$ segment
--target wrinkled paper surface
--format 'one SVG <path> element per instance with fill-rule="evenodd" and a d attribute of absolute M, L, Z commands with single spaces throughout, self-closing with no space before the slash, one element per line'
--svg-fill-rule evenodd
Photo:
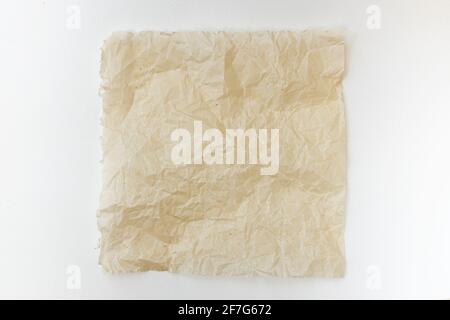
<path fill-rule="evenodd" d="M 281 32 L 163 32 L 115 33 L 106 40 L 103 47 L 101 68 L 103 107 L 103 186 L 98 214 L 98 225 L 101 232 L 100 263 L 109 273 L 154 270 L 206 275 L 267 275 L 288 277 L 305 276 L 338 277 L 344 275 L 345 261 L 343 247 L 346 164 L 344 108 L 341 83 L 344 71 L 344 42 L 340 35 L 331 31 L 315 31 Z M 280 167 L 277 175 L 260 175 L 260 165 L 174 165 L 170 157 L 173 146 L 170 135 L 175 128 L 193 129 L 193 120 L 202 121 L 204 129 L 211 128 L 279 128 Z"/>

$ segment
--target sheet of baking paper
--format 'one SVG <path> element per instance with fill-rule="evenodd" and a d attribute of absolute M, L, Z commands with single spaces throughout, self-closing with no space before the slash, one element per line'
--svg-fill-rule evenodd
<path fill-rule="evenodd" d="M 103 47 L 101 68 L 103 107 L 103 186 L 98 214 L 98 224 L 101 234 L 100 263 L 106 271 L 114 273 L 153 270 L 205 275 L 248 275 L 342 277 L 345 270 L 343 237 L 346 182 L 346 146 L 344 112 L 341 83 L 344 71 L 344 41 L 340 35 L 332 31 L 283 32 L 161 32 L 115 33 L 106 40 Z M 178 140 L 172 140 L 174 130 L 185 129 L 194 136 L 195 123 L 202 125 L 202 132 L 215 128 L 226 137 L 226 129 L 233 129 L 279 129 L 279 168 L 268 175 L 261 174 L 265 161 L 225 164 L 206 164 L 201 154 L 209 141 L 192 137 L 191 164 L 177 164 L 171 157 Z M 250 146 L 246 152 L 246 158 L 250 157 Z M 272 141 L 265 146 L 270 150 Z"/>

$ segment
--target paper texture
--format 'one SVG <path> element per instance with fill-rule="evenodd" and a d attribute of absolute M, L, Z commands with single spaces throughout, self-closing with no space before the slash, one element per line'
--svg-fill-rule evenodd
<path fill-rule="evenodd" d="M 114 273 L 156 270 L 205 275 L 249 275 L 339 277 L 344 275 L 345 263 L 343 239 L 346 173 L 345 124 L 341 84 L 344 71 L 344 43 L 341 36 L 331 31 L 315 31 L 281 32 L 161 32 L 115 33 L 104 42 L 101 68 L 103 107 L 103 186 L 98 214 L 98 225 L 101 232 L 100 263 L 106 271 Z M 264 145 L 274 153 L 275 139 L 262 146 L 264 128 L 269 133 L 279 129 L 278 141 L 279 167 L 273 166 L 271 174 L 264 175 L 261 169 L 269 165 L 259 158 L 251 160 L 250 137 L 243 164 L 235 155 L 234 163 L 227 163 L 226 153 L 230 151 L 224 140 L 229 136 L 227 129 L 256 129 L 259 155 Z M 201 133 L 223 134 L 223 145 L 215 145 L 225 153 L 212 164 L 206 164 L 205 148 L 209 144 L 194 132 L 201 125 Z M 191 164 L 180 164 L 173 161 L 177 132 L 192 132 L 191 154 L 181 154 L 192 159 Z"/>

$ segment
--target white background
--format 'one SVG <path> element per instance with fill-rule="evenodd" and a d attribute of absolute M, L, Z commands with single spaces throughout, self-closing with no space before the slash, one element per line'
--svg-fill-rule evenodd
<path fill-rule="evenodd" d="M 109 1 L 13 0 L 0 3 L 0 281 L 0 298 L 261 298 L 450 298 L 450 1 L 324 1 L 205 0 L 199 1 Z M 217 30 L 304 29 L 313 27 L 344 27 L 347 34 L 348 61 L 344 87 L 348 133 L 348 193 L 346 233 L 347 275 L 342 279 L 211 278 L 153 272 L 115 276 L 105 274 L 98 265 L 98 237 L 96 218 L 101 176 L 99 70 L 100 48 L 104 39 L 114 30 Z M 68 289 L 66 272 L 69 265 L 78 265 L 81 271 L 81 289 Z M 373 4 L 381 9 L 381 29 L 367 29 L 367 8 Z M 75 4 L 81 11 L 80 29 L 72 30 L 68 6 Z"/>

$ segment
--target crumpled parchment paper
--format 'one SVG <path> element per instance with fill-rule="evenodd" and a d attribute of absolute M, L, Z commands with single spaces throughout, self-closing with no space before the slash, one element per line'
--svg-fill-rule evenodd
<path fill-rule="evenodd" d="M 101 232 L 100 263 L 106 271 L 114 273 L 154 270 L 206 275 L 267 275 L 287 277 L 308 276 L 335 277 L 343 276 L 345 268 L 343 237 L 346 182 L 346 148 L 344 110 L 341 84 L 344 71 L 344 41 L 338 33 L 331 31 L 275 32 L 166 32 L 115 33 L 106 40 L 103 47 L 101 68 L 103 107 L 103 186 L 98 214 L 98 225 Z M 279 128 L 279 171 L 273 175 L 260 175 L 260 165 L 251 164 L 175 165 L 171 160 L 171 132 L 177 128 L 192 130 L 194 121 L 202 121 L 204 128 L 217 128 L 223 132 L 228 128 Z"/>

